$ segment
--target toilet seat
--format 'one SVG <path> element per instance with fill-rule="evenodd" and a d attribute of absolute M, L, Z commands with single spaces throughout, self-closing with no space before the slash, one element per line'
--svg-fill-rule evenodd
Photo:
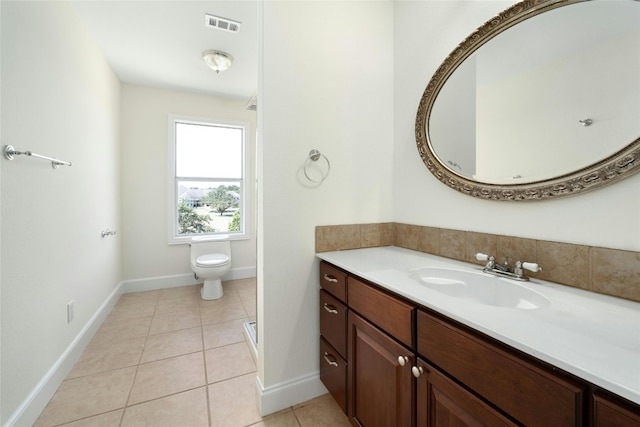
<path fill-rule="evenodd" d="M 229 261 L 229 256 L 222 254 L 206 254 L 200 256 L 196 258 L 196 266 L 205 268 L 218 267 L 226 265 Z"/>

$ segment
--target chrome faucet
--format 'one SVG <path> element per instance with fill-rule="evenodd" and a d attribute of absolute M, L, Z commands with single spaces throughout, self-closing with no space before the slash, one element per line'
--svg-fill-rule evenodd
<path fill-rule="evenodd" d="M 492 269 L 496 269 L 503 272 L 509 272 L 509 258 L 505 256 L 504 262 L 501 264 L 495 262 L 495 257 L 491 256 L 489 257 L 489 261 L 487 264 L 491 263 L 491 267 Z"/>
<path fill-rule="evenodd" d="M 483 272 L 497 276 L 510 278 L 516 280 L 523 281 L 527 281 L 530 279 L 523 274 L 525 269 L 533 272 L 537 272 L 543 269 L 536 263 L 517 261 L 512 271 L 510 271 L 509 259 L 507 257 L 502 264 L 496 263 L 496 260 L 494 256 L 490 256 L 482 253 L 476 253 L 476 259 L 480 261 L 486 261 Z"/>

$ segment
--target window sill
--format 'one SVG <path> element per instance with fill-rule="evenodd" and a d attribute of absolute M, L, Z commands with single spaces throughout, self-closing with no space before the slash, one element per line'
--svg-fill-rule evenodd
<path fill-rule="evenodd" d="M 190 236 L 188 237 L 178 237 L 171 239 L 168 243 L 169 246 L 176 245 L 186 245 L 190 244 L 192 237 L 196 236 Z M 251 236 L 244 234 L 239 234 L 235 235 L 229 235 L 229 238 L 225 239 L 221 239 L 221 241 L 242 241 L 251 240 Z"/>

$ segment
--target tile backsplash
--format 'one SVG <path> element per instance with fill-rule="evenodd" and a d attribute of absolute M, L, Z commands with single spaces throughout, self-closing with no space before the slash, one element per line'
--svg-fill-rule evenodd
<path fill-rule="evenodd" d="M 480 252 L 495 255 L 499 263 L 507 256 L 512 264 L 517 260 L 539 263 L 543 270 L 537 273 L 527 272 L 529 276 L 591 291 L 636 301 L 640 301 L 640 252 L 620 250 L 475 232 L 396 223 L 377 223 L 322 226 L 317 226 L 315 232 L 315 244 L 316 252 L 323 252 L 383 246 L 396 246 L 481 265 L 475 258 L 475 253 Z"/>

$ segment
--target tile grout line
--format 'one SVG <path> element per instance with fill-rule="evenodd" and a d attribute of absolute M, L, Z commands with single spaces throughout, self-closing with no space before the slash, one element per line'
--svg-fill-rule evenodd
<path fill-rule="evenodd" d="M 200 323 L 200 329 L 202 348 L 203 360 L 204 372 L 205 386 L 204 384 L 207 412 L 207 426 L 211 427 L 212 423 L 212 416 L 211 412 L 209 391 L 208 380 L 207 366 L 205 342 L 204 333 L 204 326 L 202 318 L 202 308 L 199 301 L 198 307 L 198 311 Z"/>
<path fill-rule="evenodd" d="M 125 403 L 124 407 L 122 409 L 122 413 L 120 418 L 119 427 L 122 427 L 126 411 L 129 406 L 129 403 L 138 373 L 142 358 L 146 349 L 146 344 L 149 338 L 152 325 L 153 325 L 153 321 L 156 314 L 159 300 L 160 292 L 157 293 L 155 300 L 154 310 L 151 317 L 151 321 L 147 330 L 144 341 L 142 345 L 143 348 L 138 359 L 138 362 L 135 368 L 135 372 L 133 378 Z"/>
<path fill-rule="evenodd" d="M 296 421 L 299 427 L 302 427 L 302 423 L 299 419 L 294 407 L 293 406 L 291 407 L 294 418 Z"/>

